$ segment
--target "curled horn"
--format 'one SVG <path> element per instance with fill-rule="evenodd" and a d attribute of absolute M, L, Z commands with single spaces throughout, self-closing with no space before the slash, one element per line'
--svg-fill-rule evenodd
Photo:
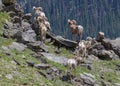
<path fill-rule="evenodd" d="M 42 11 L 42 7 L 38 7 L 39 10 Z"/>
<path fill-rule="evenodd" d="M 33 6 L 33 10 L 37 9 L 35 8 L 37 7 Z"/>
<path fill-rule="evenodd" d="M 72 20 L 73 24 L 77 25 L 76 24 L 76 20 Z"/>
<path fill-rule="evenodd" d="M 68 23 L 69 22 L 72 20 L 68 19 Z"/>

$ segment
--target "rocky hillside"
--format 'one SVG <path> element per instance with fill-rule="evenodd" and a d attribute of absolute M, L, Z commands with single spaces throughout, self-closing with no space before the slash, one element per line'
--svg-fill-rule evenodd
<path fill-rule="evenodd" d="M 92 37 L 96 36 L 99 31 L 103 31 L 106 35 L 106 37 L 113 38 L 120 37 L 120 33 L 119 35 L 120 29 L 119 30 L 120 24 L 120 1 L 118 0 L 48 0 L 17 0 L 21 5 L 26 13 L 29 12 L 33 13 L 33 11 L 31 8 L 34 6 L 41 6 L 45 12 L 51 24 L 53 32 L 54 33 L 57 35 L 61 35 L 65 37 L 70 39 L 71 38 L 71 34 L 68 27 L 67 26 L 67 19 L 75 19 L 79 25 L 80 23 L 84 28 L 84 38 L 88 36 L 92 36 Z"/>
<path fill-rule="evenodd" d="M 72 74 L 70 79 L 70 75 L 66 73 L 67 67 L 66 63 L 69 58 L 73 58 L 73 53 L 76 47 L 77 46 L 78 46 L 76 42 L 66 39 L 61 36 L 54 35 L 51 33 L 47 33 L 47 39 L 44 44 L 42 44 L 32 27 L 31 14 L 25 14 L 19 5 L 14 1 L 16 0 L 0 0 L 0 2 L 3 1 L 1 4 L 0 21 L 0 86 L 62 86 L 75 86 L 120 86 L 120 38 L 118 38 L 114 40 L 109 39 L 105 37 L 101 38 L 99 35 L 95 37 L 95 44 L 87 57 L 87 58 L 84 63 L 80 63 L 72 73 Z M 22 13 L 22 18 L 21 16 Z"/>

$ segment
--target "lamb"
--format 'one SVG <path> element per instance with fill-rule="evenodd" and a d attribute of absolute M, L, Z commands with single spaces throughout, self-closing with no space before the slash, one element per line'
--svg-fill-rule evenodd
<path fill-rule="evenodd" d="M 68 19 L 68 25 L 72 34 L 73 35 L 77 35 L 75 34 L 80 35 L 80 41 L 82 38 L 83 28 L 84 27 L 80 25 L 76 25 L 76 21 L 74 20 L 72 20 Z M 72 38 L 74 41 L 73 37 Z"/>
<path fill-rule="evenodd" d="M 70 71 L 74 69 L 75 69 L 76 65 L 77 67 L 77 63 L 76 59 L 68 59 L 67 63 L 68 67 L 69 70 L 70 68 Z"/>
<path fill-rule="evenodd" d="M 68 59 L 67 64 L 67 74 L 71 75 L 72 70 L 76 68 L 77 64 L 78 66 L 82 59 L 83 58 L 75 56 L 74 58 Z"/>
<path fill-rule="evenodd" d="M 76 66 L 81 62 L 82 58 L 77 56 L 74 56 L 74 58 L 68 59 L 67 63 L 67 67 L 68 66 L 70 70 L 75 69 Z"/>

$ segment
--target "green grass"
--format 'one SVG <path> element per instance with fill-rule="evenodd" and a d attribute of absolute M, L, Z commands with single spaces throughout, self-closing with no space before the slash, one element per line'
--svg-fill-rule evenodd
<path fill-rule="evenodd" d="M 34 58 L 29 55 L 31 52 L 29 49 L 25 49 L 27 50 L 24 50 L 24 52 L 19 52 L 16 50 L 12 50 L 8 52 L 12 53 L 12 55 L 8 56 L 2 53 L 0 53 L 0 75 L 1 73 L 0 77 L 1 75 L 0 80 L 0 86 L 11 86 L 19 84 L 23 85 L 21 84 L 28 84 L 26 85 L 31 86 L 38 83 L 40 85 L 37 86 L 41 85 L 39 83 L 41 81 L 41 77 L 43 78 L 45 77 L 43 77 L 38 73 L 36 68 L 28 67 L 26 63 L 27 58 L 28 59 L 32 61 L 37 64 L 38 63 L 39 63 L 37 59 Z M 16 65 L 10 62 L 13 61 L 13 57 L 12 59 L 13 56 L 16 60 L 17 61 L 21 64 L 20 65 Z M 5 76 L 8 74 L 12 74 L 14 75 L 13 76 L 13 78 L 11 79 L 7 79 Z M 26 59 L 24 59 L 23 60 L 22 55 L 25 55 L 26 57 Z M 13 71 L 16 71 L 19 75 L 14 74 L 13 73 Z M 37 77 L 38 79 L 38 80 L 36 79 Z M 7 83 L 9 84 L 6 84 Z"/>
<path fill-rule="evenodd" d="M 55 55 L 60 56 L 65 56 L 67 58 L 73 58 L 74 55 L 70 52 L 72 51 L 70 51 L 65 48 L 61 47 L 60 50 L 60 54 L 56 54 L 55 52 L 55 46 L 47 42 L 45 42 L 45 46 L 46 44 L 49 51 L 49 53 L 55 54 Z"/>
<path fill-rule="evenodd" d="M 56 80 L 53 80 L 53 81 L 46 78 L 42 76 L 39 72 L 39 71 L 43 71 L 46 75 L 46 71 L 44 70 L 40 70 L 33 67 L 28 67 L 26 61 L 27 60 L 29 60 L 35 63 L 36 64 L 40 63 L 40 61 L 30 55 L 33 51 L 29 49 L 26 48 L 23 52 L 20 52 L 15 49 L 14 49 L 7 51 L 3 51 L 6 52 L 10 53 L 10 55 L 6 55 L 1 49 L 0 52 L 0 86 L 17 86 L 21 85 L 34 86 L 57 86 L 61 85 L 62 82 L 63 84 L 63 86 L 70 86 L 70 84 L 65 82 L 63 82 L 60 80 L 56 78 Z M 7 20 L 9 21 L 9 15 L 6 13 L 0 13 L 0 35 L 2 35 L 3 28 L 1 27 L 3 27 L 3 23 Z M 16 41 L 14 39 L 10 39 L 4 38 L 0 36 L 0 50 L 2 46 L 9 46 L 12 42 Z M 14 57 L 16 61 L 20 63 L 20 65 L 16 65 L 12 63 L 13 59 L 13 57 Z M 6 76 L 7 75 L 9 74 L 13 76 L 13 78 L 11 79 L 7 79 Z M 51 65 L 55 65 L 57 66 L 58 64 L 58 68 L 63 68 L 61 67 L 63 66 L 59 67 L 59 64 L 53 63 L 55 64 L 49 64 Z M 23 54 L 25 57 L 25 59 L 22 58 Z M 17 74 L 12 73 L 14 72 L 17 72 Z"/>
<path fill-rule="evenodd" d="M 8 52 L 12 53 L 12 56 L 8 56 L 2 53 L 0 53 L 0 86 L 16 86 L 20 84 L 21 85 L 26 84 L 28 86 L 54 86 L 54 85 L 53 81 L 50 80 L 46 78 L 41 75 L 40 75 L 38 71 L 40 71 L 40 70 L 33 67 L 31 67 L 27 66 L 26 60 L 29 60 L 35 63 L 36 64 L 40 63 L 37 59 L 30 56 L 30 54 L 32 51 L 28 49 L 26 49 L 22 52 L 20 52 L 16 50 L 14 50 L 14 49 Z M 12 57 L 14 56 L 15 60 L 19 62 L 20 64 L 21 65 L 16 65 L 10 62 L 14 60 L 13 59 Z M 12 74 L 13 76 L 13 78 L 11 79 L 7 79 L 5 76 L 8 74 Z M 25 55 L 26 58 L 24 59 L 23 60 L 22 55 Z M 14 70 L 15 71 L 19 74 L 17 75 L 18 74 L 13 74 Z"/>
<path fill-rule="evenodd" d="M 106 82 L 112 81 L 110 84 L 110 86 L 114 86 L 114 83 L 119 83 L 120 81 L 119 79 L 118 79 L 120 75 L 120 71 L 116 71 L 115 68 L 116 68 L 116 64 L 120 64 L 120 60 L 115 60 L 111 61 L 103 61 L 95 62 L 93 63 L 93 67 L 94 69 L 89 72 L 94 75 L 95 75 L 98 81 L 102 81 L 102 80 Z M 102 75 L 103 79 L 101 77 Z"/>
<path fill-rule="evenodd" d="M 2 35 L 3 31 L 3 25 L 5 22 L 6 21 L 10 21 L 10 18 L 8 14 L 4 12 L 5 13 L 1 12 L 0 13 L 0 35 Z M 15 40 L 11 39 L 4 38 L 0 36 L 0 47 L 4 45 L 4 46 L 8 46 L 10 43 L 14 41 Z"/>
<path fill-rule="evenodd" d="M 105 61 L 101 61 L 103 60 L 99 61 L 94 61 L 92 64 L 93 69 L 91 70 L 86 69 L 88 68 L 82 67 L 76 67 L 76 69 L 72 71 L 72 74 L 76 76 L 78 76 L 83 73 L 86 72 L 84 73 L 89 73 L 94 75 L 96 78 L 98 84 L 101 85 L 101 81 L 103 81 L 107 82 L 109 86 L 114 86 L 114 83 L 119 83 L 120 81 L 118 78 L 119 78 L 120 74 L 120 72 L 115 70 L 116 65 L 119 64 L 120 64 L 120 60 Z M 60 48 L 61 53 L 57 56 L 61 55 L 64 56 L 68 58 L 72 58 L 73 56 L 68 50 L 64 48 Z M 62 73 L 65 73 L 67 69 L 67 68 L 61 65 L 51 61 L 48 61 L 49 64 L 53 65 L 57 68 L 65 72 Z M 51 53 L 55 54 L 54 51 L 54 46 L 48 43 L 46 43 L 48 46 L 48 48 L 50 52 Z M 101 78 L 101 75 L 103 75 L 104 79 Z M 111 70 L 113 71 L 108 71 Z"/>
<path fill-rule="evenodd" d="M 3 46 L 7 46 L 14 41 L 16 41 L 14 39 L 10 39 L 4 38 L 0 36 L 0 47 Z"/>
<path fill-rule="evenodd" d="M 55 79 L 57 80 L 50 80 L 46 78 L 41 75 L 40 75 L 38 71 L 41 71 L 45 73 L 43 74 L 46 74 L 46 70 L 38 69 L 37 69 L 33 67 L 28 67 L 25 61 L 28 60 L 30 60 L 36 64 L 40 63 L 37 59 L 30 56 L 30 54 L 32 51 L 28 49 L 27 49 L 22 52 L 18 52 L 17 50 L 13 50 L 9 51 L 12 53 L 12 56 L 8 56 L 4 54 L 0 53 L 0 86 L 17 86 L 19 84 L 21 85 L 26 84 L 28 86 L 59 86 L 62 82 L 63 84 L 63 86 L 72 86 L 69 83 L 63 82 L 57 78 Z M 13 55 L 16 60 L 17 61 L 21 64 L 20 65 L 16 65 L 10 62 L 13 60 L 12 57 Z M 13 74 L 13 78 L 11 79 L 7 79 L 5 76 L 8 74 Z M 55 66 L 59 68 L 63 68 L 63 66 L 60 67 L 60 65 L 55 63 L 52 64 L 52 63 L 49 65 Z M 23 59 L 22 57 L 23 53 L 26 57 L 26 59 Z M 17 75 L 12 73 L 15 71 L 19 74 Z"/>
<path fill-rule="evenodd" d="M 10 17 L 9 16 L 6 12 L 2 13 L 4 12 L 0 12 L 0 36 L 2 34 L 3 30 L 3 25 L 5 21 L 10 21 Z"/>
<path fill-rule="evenodd" d="M 65 48 L 60 48 L 61 54 L 59 54 L 68 58 L 73 58 L 74 55 L 70 52 L 72 51 L 70 51 Z"/>
<path fill-rule="evenodd" d="M 47 63 L 51 65 L 51 66 L 55 66 L 57 69 L 62 70 L 63 73 L 65 73 L 67 68 L 64 66 L 55 62 L 47 60 Z"/>

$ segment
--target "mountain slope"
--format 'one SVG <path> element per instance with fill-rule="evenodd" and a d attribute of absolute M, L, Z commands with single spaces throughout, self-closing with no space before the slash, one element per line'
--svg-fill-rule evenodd
<path fill-rule="evenodd" d="M 72 73 L 75 77 L 74 81 L 69 79 L 65 77 L 68 76 L 66 72 L 67 68 L 66 66 L 59 64 L 53 61 L 50 61 L 44 57 L 39 54 L 42 52 L 35 52 L 27 48 L 26 48 L 22 51 L 21 52 L 15 48 L 13 49 L 10 48 L 10 45 L 17 40 L 10 38 L 4 38 L 2 34 L 1 33 L 0 36 L 0 86 L 43 86 L 76 86 L 84 84 L 85 85 L 93 84 L 97 84 L 97 86 L 103 86 L 103 84 L 105 84 L 109 86 L 116 86 L 117 84 L 119 85 L 120 80 L 119 75 L 120 77 L 120 60 L 113 60 L 109 61 L 105 60 L 101 60 L 97 59 L 97 60 L 93 57 L 94 60 L 90 61 L 90 59 L 88 59 L 87 63 L 80 64 L 76 69 L 72 71 Z M 55 52 L 55 46 L 51 45 L 52 44 L 46 41 L 45 46 L 47 47 L 50 54 L 54 54 L 56 57 L 54 58 L 59 58 L 59 56 L 64 56 L 68 58 L 72 58 L 73 56 L 71 53 L 71 51 L 61 47 L 60 49 L 61 53 L 56 55 Z M 0 13 L 0 32 L 2 33 L 3 23 L 10 18 L 8 14 L 6 13 Z M 35 66 L 42 63 L 47 64 L 51 67 L 50 68 L 44 69 L 44 65 L 41 65 L 43 66 L 38 68 Z M 31 66 L 30 63 L 34 63 L 34 66 Z M 57 73 L 56 71 L 57 69 Z"/>

